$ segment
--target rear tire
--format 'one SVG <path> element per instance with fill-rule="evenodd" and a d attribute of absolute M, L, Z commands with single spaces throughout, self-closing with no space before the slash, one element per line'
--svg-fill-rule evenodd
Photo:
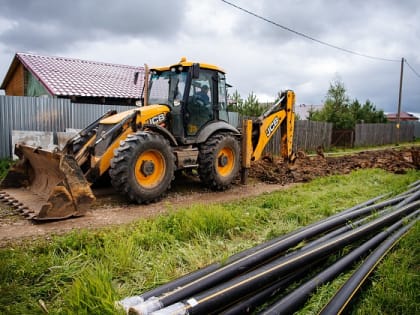
<path fill-rule="evenodd" d="M 170 187 L 171 182 L 174 178 L 175 162 L 175 157 L 168 141 L 160 135 L 150 132 L 145 132 L 141 131 L 128 136 L 121 144 L 119 148 L 115 150 L 114 157 L 111 161 L 110 174 L 112 184 L 117 191 L 127 195 L 130 200 L 139 203 L 147 203 L 159 200 L 162 196 Z"/>
<path fill-rule="evenodd" d="M 229 134 L 217 134 L 210 137 L 207 142 L 201 145 L 198 160 L 199 167 L 198 168 L 199 175 L 201 180 L 205 185 L 214 190 L 225 190 L 230 186 L 237 176 L 240 169 L 240 147 L 238 142 L 235 137 Z"/>

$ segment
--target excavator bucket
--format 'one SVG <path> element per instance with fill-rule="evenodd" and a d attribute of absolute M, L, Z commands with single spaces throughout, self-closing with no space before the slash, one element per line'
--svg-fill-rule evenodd
<path fill-rule="evenodd" d="M 19 156 L 20 160 L 11 168 L 6 176 L 0 184 L 0 200 L 9 204 L 20 210 L 23 214 L 34 220 L 55 220 L 84 215 L 89 208 L 91 204 L 95 199 L 89 184 L 85 178 L 82 171 L 73 156 L 65 154 L 61 152 L 53 152 L 22 144 L 18 144 L 15 149 L 15 153 Z"/>

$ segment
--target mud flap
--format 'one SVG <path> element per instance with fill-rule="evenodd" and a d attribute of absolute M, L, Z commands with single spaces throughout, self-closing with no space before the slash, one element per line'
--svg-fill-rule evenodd
<path fill-rule="evenodd" d="M 52 152 L 25 145 L 16 145 L 16 152 L 21 159 L 9 172 L 1 184 L 2 194 L 7 195 L 9 200 L 15 200 L 15 204 L 34 220 L 55 220 L 84 215 L 95 198 L 91 190 L 90 185 L 85 178 L 83 173 L 72 155 L 66 155 L 59 152 Z M 20 189 L 11 189 L 18 187 Z"/>

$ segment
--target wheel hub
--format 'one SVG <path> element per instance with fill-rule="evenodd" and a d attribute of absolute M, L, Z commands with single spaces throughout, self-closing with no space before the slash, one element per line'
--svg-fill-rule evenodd
<path fill-rule="evenodd" d="M 228 157 L 226 155 L 222 154 L 218 159 L 218 163 L 220 167 L 223 167 L 227 165 L 228 163 Z"/>
<path fill-rule="evenodd" d="M 151 175 L 153 174 L 155 170 L 155 166 L 153 162 L 154 161 L 143 161 L 140 169 L 141 173 L 146 177 Z"/>

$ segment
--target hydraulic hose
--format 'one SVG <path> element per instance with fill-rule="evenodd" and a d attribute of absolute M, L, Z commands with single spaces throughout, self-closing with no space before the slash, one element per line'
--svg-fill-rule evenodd
<path fill-rule="evenodd" d="M 307 299 L 314 290 L 321 285 L 333 279 L 356 261 L 367 254 L 372 249 L 376 247 L 388 237 L 393 238 L 393 233 L 399 229 L 406 231 L 407 226 L 405 226 L 406 221 L 417 217 L 420 212 L 420 210 L 418 210 L 413 213 L 405 217 L 392 225 L 392 226 L 381 232 L 345 256 L 301 286 L 277 302 L 260 314 L 264 315 L 285 314 L 290 314 L 298 309 Z"/>
<path fill-rule="evenodd" d="M 350 243 L 363 237 L 398 220 L 402 217 L 416 210 L 420 206 L 420 201 L 416 201 L 397 210 L 360 227 L 318 245 L 318 246 L 292 254 L 286 257 L 281 257 L 252 271 L 215 286 L 210 289 L 163 309 L 154 314 L 171 314 L 175 311 L 179 314 L 207 314 L 213 312 L 223 306 L 231 303 L 250 293 L 261 289 L 272 283 L 277 279 L 286 275 L 296 269 L 334 252 Z M 165 297 L 159 300 L 166 306 Z M 136 308 L 131 309 L 135 315 Z"/>
<path fill-rule="evenodd" d="M 384 257 L 418 220 L 418 218 L 402 228 L 378 247 L 354 273 L 339 290 L 326 306 L 321 311 L 318 315 L 331 315 L 342 314 L 345 309 L 351 300 L 369 276 Z"/>

